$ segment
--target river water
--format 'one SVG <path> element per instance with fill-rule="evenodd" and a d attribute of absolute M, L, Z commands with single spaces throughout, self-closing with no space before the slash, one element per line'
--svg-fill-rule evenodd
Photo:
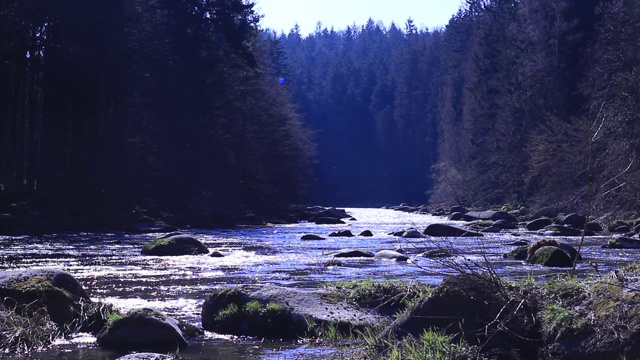
<path fill-rule="evenodd" d="M 226 256 L 219 258 L 204 256 L 156 257 L 139 254 L 143 245 L 159 234 L 96 233 L 66 233 L 35 237 L 0 237 L 0 270 L 47 268 L 62 269 L 74 275 L 87 290 L 92 299 L 110 303 L 124 311 L 142 307 L 153 307 L 177 318 L 199 326 L 201 305 L 214 288 L 242 284 L 269 283 L 302 288 L 317 288 L 321 282 L 360 279 L 385 280 L 415 280 L 435 285 L 448 275 L 457 273 L 453 268 L 488 264 L 504 277 L 548 276 L 567 271 L 560 269 L 544 269 L 501 258 L 503 254 L 515 248 L 510 243 L 520 240 L 532 241 L 541 237 L 519 230 L 486 235 L 480 238 L 444 238 L 402 239 L 387 234 L 412 227 L 422 230 L 430 223 L 464 224 L 429 215 L 413 214 L 383 209 L 348 208 L 347 212 L 355 218 L 344 225 L 318 225 L 306 222 L 292 225 L 255 226 L 221 230 L 182 229 L 199 239 L 212 250 L 217 250 Z M 235 338 L 207 332 L 205 337 L 193 341 L 179 355 L 192 360 L 209 359 L 233 360 L 244 359 L 325 359 L 335 349 L 303 343 L 263 342 L 258 339 Z M 638 259 L 637 250 L 601 249 L 608 237 L 598 236 L 587 239 L 582 249 L 583 260 L 578 266 L 578 273 L 583 276 L 608 273 L 621 263 Z M 125 354 L 101 350 L 95 344 L 95 338 L 86 334 L 81 334 L 73 338 L 60 341 L 50 348 L 25 357 L 31 359 L 67 359 L 112 360 Z M 330 252 L 346 248 L 359 248 L 373 251 L 403 248 L 412 259 L 406 263 L 365 259 L 342 259 L 342 266 L 325 267 Z M 306 233 L 324 236 L 339 229 L 348 229 L 356 235 L 365 230 L 372 230 L 374 237 L 328 238 L 318 241 L 304 241 L 299 238 Z M 458 253 L 455 257 L 444 260 L 415 257 L 420 253 L 431 248 L 447 248 Z M 563 240 L 577 247 L 581 239 L 568 237 Z M 5 354 L 3 358 L 18 359 L 17 355 Z"/>

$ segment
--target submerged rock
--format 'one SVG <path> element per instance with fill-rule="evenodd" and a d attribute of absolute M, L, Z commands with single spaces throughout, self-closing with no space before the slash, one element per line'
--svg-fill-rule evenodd
<path fill-rule="evenodd" d="M 355 235 L 349 230 L 339 230 L 341 231 L 334 232 L 329 234 L 329 237 L 352 237 Z"/>
<path fill-rule="evenodd" d="M 195 238 L 189 235 L 179 234 L 166 237 L 162 237 L 144 245 L 142 251 L 142 255 L 167 256 L 194 255 L 208 254 L 209 250 L 205 245 Z"/>
<path fill-rule="evenodd" d="M 619 249 L 640 249 L 640 239 L 636 239 L 628 237 L 621 236 L 619 237 L 609 239 L 608 243 L 602 247 L 608 248 Z"/>
<path fill-rule="evenodd" d="M 362 257 L 371 258 L 375 256 L 372 252 L 366 250 L 358 249 L 343 249 L 330 254 L 331 255 L 338 258 L 345 258 Z"/>
<path fill-rule="evenodd" d="M 369 230 L 365 230 L 361 232 L 358 236 L 365 237 L 372 237 L 374 236 L 372 232 Z"/>
<path fill-rule="evenodd" d="M 312 234 L 306 234 L 301 237 L 301 240 L 325 240 L 325 238 L 318 235 Z"/>

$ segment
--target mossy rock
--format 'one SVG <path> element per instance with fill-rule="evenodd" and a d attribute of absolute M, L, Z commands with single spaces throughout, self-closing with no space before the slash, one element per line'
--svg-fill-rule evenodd
<path fill-rule="evenodd" d="M 148 308 L 134 310 L 123 316 L 117 318 L 108 324 L 98 336 L 97 341 L 101 347 L 109 349 L 125 351 L 148 351 L 173 352 L 182 349 L 188 345 L 187 341 L 178 321 L 164 314 L 157 310 Z"/>
<path fill-rule="evenodd" d="M 78 324 L 83 319 L 84 307 L 91 302 L 88 296 L 82 287 L 74 277 L 64 271 L 46 270 L 22 271 L 9 271 L 0 273 L 0 297 L 7 308 L 16 310 L 16 312 L 29 316 L 33 312 L 45 309 L 52 321 L 62 328 L 67 328 L 72 324 Z"/>
<path fill-rule="evenodd" d="M 570 256 L 564 251 L 557 247 L 553 246 L 543 246 L 535 251 L 535 253 L 528 260 L 529 263 L 534 264 L 541 265 L 549 267 L 573 267 L 573 262 Z"/>
<path fill-rule="evenodd" d="M 517 260 L 526 260 L 529 246 L 527 245 L 523 245 L 525 246 L 520 246 L 508 253 L 503 254 L 503 258 Z"/>
<path fill-rule="evenodd" d="M 142 255 L 167 256 L 196 255 L 208 254 L 209 252 L 208 248 L 201 242 L 192 236 L 186 235 L 172 235 L 174 236 L 159 238 L 149 243 L 145 244 L 142 250 Z"/>

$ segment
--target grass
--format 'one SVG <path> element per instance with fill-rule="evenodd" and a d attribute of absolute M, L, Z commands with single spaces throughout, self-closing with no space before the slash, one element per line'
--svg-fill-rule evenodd
<path fill-rule="evenodd" d="M 460 344 L 456 344 L 452 343 L 452 337 L 435 330 L 425 330 L 418 339 L 409 338 L 398 341 L 391 340 L 387 341 L 389 346 L 383 355 L 385 359 L 394 360 L 422 360 L 426 359 L 435 360 L 446 360 L 459 358 L 465 351 L 464 346 Z"/>
<path fill-rule="evenodd" d="M 590 325 L 588 319 L 579 315 L 575 312 L 569 309 L 553 304 L 548 304 L 542 311 L 542 319 L 548 331 L 552 331 L 556 330 L 560 332 L 566 332 L 576 334 L 586 329 Z"/>
<path fill-rule="evenodd" d="M 45 347 L 52 343 L 55 339 L 62 335 L 58 327 L 53 324 L 45 308 L 37 309 L 30 312 L 30 316 L 24 316 L 16 312 L 15 309 L 8 309 L 0 304 L 0 351 L 6 353 L 28 353 Z"/>

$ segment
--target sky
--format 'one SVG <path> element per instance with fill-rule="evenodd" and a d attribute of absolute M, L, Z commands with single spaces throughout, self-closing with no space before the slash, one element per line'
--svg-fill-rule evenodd
<path fill-rule="evenodd" d="M 354 23 L 359 26 L 366 24 L 367 20 L 371 18 L 375 21 L 381 21 L 387 27 L 394 21 L 398 27 L 403 28 L 407 19 L 412 18 L 416 27 L 433 29 L 445 26 L 462 5 L 465 0 L 254 0 L 256 4 L 255 8 L 259 14 L 265 15 L 261 22 L 261 28 L 269 28 L 279 33 L 283 30 L 286 34 L 296 23 L 300 26 L 302 35 L 308 35 L 314 31 L 319 20 L 326 27 L 341 30 Z"/>

